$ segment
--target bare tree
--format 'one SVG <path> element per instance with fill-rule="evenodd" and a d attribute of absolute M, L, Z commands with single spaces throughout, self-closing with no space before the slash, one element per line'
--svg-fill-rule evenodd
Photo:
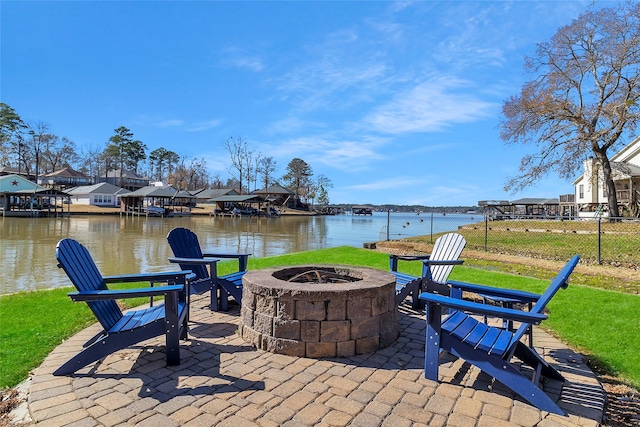
<path fill-rule="evenodd" d="M 102 156 L 103 150 L 97 147 L 87 146 L 81 147 L 79 158 L 79 171 L 91 177 L 94 182 L 96 181 L 103 161 Z"/>
<path fill-rule="evenodd" d="M 205 187 L 208 183 L 209 180 L 206 165 L 206 161 L 203 159 L 192 159 L 187 162 L 184 157 L 173 173 L 168 176 L 168 183 L 178 190 L 193 190 Z"/>
<path fill-rule="evenodd" d="M 248 175 L 249 177 L 247 189 L 249 190 L 249 184 L 253 182 L 253 190 L 257 190 L 258 173 L 260 161 L 261 161 L 262 157 L 261 153 L 257 153 L 256 155 L 251 157 L 248 159 L 249 163 L 248 168 L 249 172 Z"/>
<path fill-rule="evenodd" d="M 239 184 L 239 193 L 243 194 L 243 185 L 246 180 L 247 183 L 246 190 L 249 190 L 250 169 L 252 164 L 251 160 L 253 153 L 249 148 L 246 140 L 242 138 L 230 137 L 223 143 L 230 156 L 231 166 L 228 170 L 231 175 L 236 179 Z"/>
<path fill-rule="evenodd" d="M 509 180 L 505 189 L 519 189 L 529 186 L 551 170 L 557 172 L 561 178 L 571 179 L 589 155 L 593 156 L 601 169 L 606 183 L 610 217 L 619 217 L 616 189 L 608 152 L 620 146 L 625 137 L 631 136 L 637 127 L 640 115 L 640 3 L 630 2 L 618 6 L 588 11 L 582 14 L 569 25 L 560 28 L 550 41 L 538 44 L 535 57 L 526 58 L 525 69 L 537 78 L 524 84 L 519 95 L 509 98 L 503 105 L 503 119 L 501 123 L 501 138 L 508 143 L 532 143 L 538 146 L 540 151 L 522 158 L 520 169 L 521 174 Z"/>
<path fill-rule="evenodd" d="M 220 172 L 215 172 L 211 178 L 210 187 L 211 188 L 219 189 L 223 188 L 223 183 L 221 177 Z"/>
<path fill-rule="evenodd" d="M 52 136 L 47 133 L 49 126 L 43 122 L 29 123 L 27 132 L 29 137 L 26 141 L 26 151 L 25 155 L 30 161 L 34 168 L 34 174 L 36 182 L 40 174 L 40 170 L 42 155 L 46 148 Z M 30 163 L 25 160 L 25 165 L 28 167 Z"/>
<path fill-rule="evenodd" d="M 76 152 L 76 145 L 66 137 L 59 138 L 58 136 L 52 135 L 42 154 L 42 158 L 43 168 L 45 172 L 53 172 L 64 167 L 69 167 L 77 163 L 79 157 Z"/>
<path fill-rule="evenodd" d="M 276 162 L 273 157 L 270 156 L 266 157 L 260 157 L 259 161 L 258 161 L 256 170 L 257 174 L 262 176 L 261 183 L 265 189 L 269 187 L 272 183 L 272 175 L 275 171 L 276 166 Z"/>

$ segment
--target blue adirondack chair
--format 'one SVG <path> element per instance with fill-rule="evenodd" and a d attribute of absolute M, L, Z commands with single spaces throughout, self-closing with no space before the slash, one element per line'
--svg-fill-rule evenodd
<path fill-rule="evenodd" d="M 543 311 L 551 299 L 560 289 L 568 287 L 568 280 L 580 257 L 576 255 L 570 259 L 529 311 L 523 311 L 502 307 L 488 305 L 436 294 L 422 293 L 420 299 L 426 301 L 426 318 L 427 324 L 425 350 L 425 378 L 438 381 L 439 354 L 443 350 L 474 365 L 500 382 L 534 406 L 541 410 L 563 415 L 564 413 L 554 401 L 538 386 L 541 376 L 563 381 L 562 375 L 538 354 L 535 349 L 525 344 L 521 340 L 528 329 L 547 318 Z M 523 323 L 514 332 L 504 328 L 489 326 L 470 314 L 482 316 L 486 315 Z M 510 361 L 514 356 L 524 364 L 533 367 L 533 378 L 529 379 L 518 368 L 511 365 Z M 443 307 L 453 309 L 445 319 L 441 319 Z"/>
<path fill-rule="evenodd" d="M 67 238 L 59 241 L 56 248 L 56 257 L 59 267 L 63 269 L 77 290 L 69 295 L 72 300 L 86 302 L 104 329 L 85 344 L 83 350 L 55 371 L 53 375 L 65 375 L 70 374 L 114 352 L 151 338 L 162 335 L 166 335 L 166 357 L 167 365 L 176 365 L 180 364 L 179 339 L 187 339 L 187 328 L 188 306 L 186 302 L 185 284 L 190 271 L 175 271 L 163 273 L 140 274 L 111 276 L 102 276 L 87 249 L 77 241 Z M 122 313 L 115 300 L 127 298 L 163 296 L 165 302 L 148 308 Z M 109 290 L 106 283 L 123 283 L 125 282 L 137 282 L 168 283 L 164 286 L 121 290 Z"/>
<path fill-rule="evenodd" d="M 446 285 L 448 276 L 455 265 L 459 265 L 464 262 L 458 259 L 467 242 L 462 235 L 455 233 L 447 233 L 437 239 L 430 255 L 414 256 L 390 255 L 389 262 L 391 272 L 396 276 L 396 305 L 400 304 L 408 295 L 412 294 L 412 308 L 419 308 L 424 305 L 418 297 L 421 292 L 428 290 L 432 292 L 444 293 L 448 295 L 448 289 Z M 421 261 L 423 265 L 421 278 L 398 271 L 398 260 L 409 261 Z"/>
<path fill-rule="evenodd" d="M 167 239 L 175 257 L 168 258 L 170 262 L 179 264 L 181 268 L 190 270 L 194 273 L 195 278 L 190 279 L 190 294 L 210 291 L 210 309 L 216 311 L 227 311 L 229 294 L 240 304 L 242 299 L 242 277 L 246 271 L 249 254 L 243 253 L 203 253 L 196 234 L 186 228 L 173 228 L 168 234 Z M 238 270 L 230 274 L 218 276 L 217 271 L 217 263 L 222 258 L 238 259 Z"/>
<path fill-rule="evenodd" d="M 498 288 L 477 284 L 465 282 L 448 280 L 447 284 L 450 288 L 450 296 L 456 298 L 462 298 L 463 292 L 477 294 L 485 304 L 489 302 L 500 305 L 507 308 L 513 308 L 516 304 L 527 306 L 530 311 L 534 303 L 538 301 L 541 295 L 529 292 L 502 288 Z M 508 319 L 503 319 L 503 328 L 513 331 L 514 322 Z M 529 346 L 533 347 L 533 339 L 532 328 L 525 332 L 527 333 Z M 488 316 L 484 314 L 483 319 L 486 324 L 488 320 Z"/>

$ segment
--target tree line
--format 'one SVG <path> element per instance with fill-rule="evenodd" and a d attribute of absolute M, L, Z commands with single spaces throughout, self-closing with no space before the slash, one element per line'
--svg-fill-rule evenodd
<path fill-rule="evenodd" d="M 67 138 L 53 134 L 45 122 L 27 122 L 9 105 L 0 102 L 0 166 L 17 168 L 18 172 L 36 180 L 43 175 L 68 167 L 84 174 L 99 182 L 99 178 L 117 170 L 128 171 L 155 181 L 165 182 L 178 190 L 188 191 L 211 188 L 232 188 L 242 195 L 261 188 L 280 185 L 294 192 L 294 203 L 302 206 L 318 204 L 325 205 L 329 203 L 328 189 L 332 187 L 330 179 L 324 175 L 314 176 L 311 166 L 301 158 L 294 158 L 286 165 L 284 176 L 276 177 L 277 163 L 273 157 L 264 155 L 252 148 L 245 138 L 231 137 L 224 141 L 222 145 L 229 155 L 230 162 L 227 169 L 231 177 L 223 181 L 220 172 L 210 173 L 205 160 L 185 157 L 163 147 L 150 150 L 145 143 L 135 138 L 133 132 L 125 126 L 117 127 L 102 148 L 79 146 Z M 120 186 L 124 187 L 124 175 L 120 173 Z"/>

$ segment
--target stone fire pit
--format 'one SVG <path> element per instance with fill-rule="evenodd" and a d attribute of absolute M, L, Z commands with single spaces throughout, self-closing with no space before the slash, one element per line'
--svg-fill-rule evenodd
<path fill-rule="evenodd" d="M 311 358 L 334 357 L 343 357 L 371 352 L 387 346 L 394 342 L 398 335 L 397 311 L 395 304 L 395 276 L 388 272 L 360 267 L 319 265 L 247 271 L 243 278 L 243 294 L 240 331 L 242 338 L 260 349 L 275 353 Z"/>

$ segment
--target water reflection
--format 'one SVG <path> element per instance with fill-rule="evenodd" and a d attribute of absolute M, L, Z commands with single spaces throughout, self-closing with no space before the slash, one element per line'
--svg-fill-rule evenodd
<path fill-rule="evenodd" d="M 392 238 L 457 229 L 458 225 L 474 221 L 468 216 L 450 216 L 438 218 L 438 226 L 434 229 L 431 221 L 420 222 L 414 214 L 395 214 L 388 218 L 387 214 L 377 213 L 372 216 L 356 217 L 347 215 L 324 217 L 295 216 L 276 218 L 214 218 L 203 216 L 176 218 L 155 218 L 110 216 L 76 216 L 69 218 L 0 218 L 0 294 L 26 290 L 42 289 L 70 285 L 64 272 L 55 266 L 55 245 L 61 238 L 70 237 L 79 241 L 88 248 L 100 270 L 104 275 L 175 269 L 175 265 L 169 265 L 166 258 L 172 255 L 165 238 L 171 228 L 180 226 L 192 229 L 198 236 L 203 248 L 221 252 L 247 252 L 260 257 L 345 245 L 361 247 L 363 243 L 384 239 L 388 220 Z"/>

